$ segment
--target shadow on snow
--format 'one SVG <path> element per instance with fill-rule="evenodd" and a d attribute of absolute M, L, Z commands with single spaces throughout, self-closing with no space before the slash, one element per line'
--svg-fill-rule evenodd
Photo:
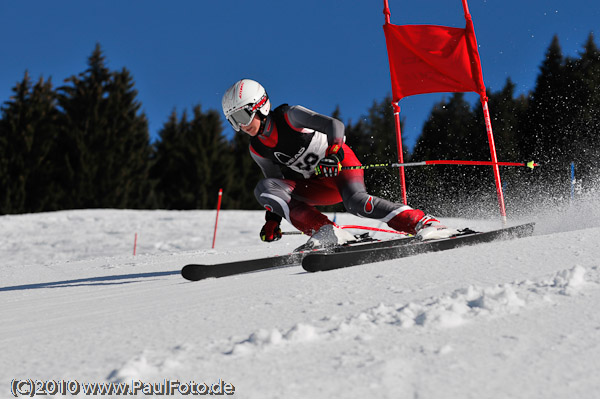
<path fill-rule="evenodd" d="M 30 284 L 20 285 L 16 286 L 0 287 L 0 292 L 47 288 L 57 288 L 83 286 L 126 284 L 133 283 L 135 279 L 145 278 L 160 277 L 174 275 L 180 275 L 180 270 L 175 271 L 153 272 L 106 276 L 96 277 L 50 282 Z"/>

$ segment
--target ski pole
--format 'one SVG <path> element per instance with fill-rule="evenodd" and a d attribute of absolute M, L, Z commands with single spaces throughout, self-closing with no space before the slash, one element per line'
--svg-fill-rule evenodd
<path fill-rule="evenodd" d="M 402 163 L 384 163 L 354 166 L 345 166 L 341 168 L 342 170 L 371 169 L 375 169 L 393 167 L 409 167 L 416 166 L 439 165 L 462 165 L 485 166 L 491 166 L 495 165 L 502 166 L 517 166 L 533 168 L 541 165 L 532 161 L 524 163 L 514 162 L 502 162 L 480 161 L 452 160 L 430 160 L 428 161 Z"/>
<path fill-rule="evenodd" d="M 407 233 L 394 230 L 384 229 L 373 227 L 368 226 L 352 225 L 340 225 L 339 228 L 344 229 L 357 229 L 373 231 L 377 232 L 381 232 L 397 234 L 402 235 L 407 235 Z M 300 231 L 284 231 L 283 230 L 282 235 L 298 235 L 305 234 Z"/>

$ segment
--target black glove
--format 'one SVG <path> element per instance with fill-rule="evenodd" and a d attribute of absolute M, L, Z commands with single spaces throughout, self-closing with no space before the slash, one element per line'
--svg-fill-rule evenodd
<path fill-rule="evenodd" d="M 318 175 L 322 175 L 326 177 L 337 177 L 342 168 L 341 163 L 344 157 L 344 153 L 340 145 L 335 145 L 330 147 L 327 151 L 327 155 L 318 162 L 315 173 Z"/>
<path fill-rule="evenodd" d="M 270 242 L 278 240 L 282 238 L 282 233 L 280 227 L 281 217 L 269 211 L 268 210 L 265 216 L 266 222 L 262 228 L 260 232 L 260 237 L 262 241 L 266 242 Z"/>
<path fill-rule="evenodd" d="M 267 221 L 260 231 L 260 237 L 262 241 L 269 242 L 275 241 L 281 239 L 282 235 L 279 223 L 272 221 Z"/>

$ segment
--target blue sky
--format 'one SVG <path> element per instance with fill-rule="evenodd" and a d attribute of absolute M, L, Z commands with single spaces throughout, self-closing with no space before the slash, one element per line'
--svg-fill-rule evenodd
<path fill-rule="evenodd" d="M 143 110 L 149 119 L 151 135 L 154 139 L 173 109 L 179 113 L 199 103 L 204 110 L 219 109 L 222 93 L 236 80 L 245 77 L 257 80 L 265 86 L 275 106 L 281 103 L 300 104 L 328 115 L 339 105 L 343 122 L 355 122 L 365 114 L 374 101 L 381 101 L 391 90 L 387 55 L 382 27 L 384 20 L 382 0 L 335 1 L 331 0 L 265 0 L 258 2 L 235 0 L 219 1 L 193 0 L 96 0 L 18 1 L 0 0 L 0 102 L 8 101 L 14 86 L 28 70 L 34 80 L 51 77 L 55 86 L 61 85 L 64 79 L 85 70 L 87 60 L 97 42 L 102 45 L 110 70 L 126 67 L 133 75 Z M 509 76 L 517 85 L 518 93 L 526 93 L 533 88 L 545 52 L 554 34 L 558 34 L 564 55 L 577 56 L 591 31 L 596 33 L 596 43 L 600 44 L 600 3 L 587 0 L 469 0 L 479 46 L 486 86 L 495 91 L 501 89 Z M 392 24 L 434 24 L 465 27 L 461 0 L 437 0 L 423 1 L 389 0 Z M 403 133 L 411 147 L 433 105 L 448 94 L 431 94 L 404 98 L 400 104 L 406 125 Z M 476 94 L 467 96 L 470 103 L 476 103 Z"/>

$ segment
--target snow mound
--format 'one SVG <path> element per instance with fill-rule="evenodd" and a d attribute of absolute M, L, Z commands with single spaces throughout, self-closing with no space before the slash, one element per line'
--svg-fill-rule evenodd
<path fill-rule="evenodd" d="M 114 370 L 107 376 L 107 380 L 111 382 L 122 382 L 146 379 L 155 379 L 160 380 L 161 376 L 168 375 L 179 368 L 183 360 L 190 348 L 183 346 L 177 346 L 169 350 L 165 351 L 145 350 L 132 358 L 120 367 Z"/>
<path fill-rule="evenodd" d="M 560 288 L 560 294 L 568 294 L 573 292 L 582 287 L 586 282 L 584 278 L 586 271 L 582 266 L 577 266 L 572 269 L 559 272 L 555 275 L 550 286 Z"/>
<path fill-rule="evenodd" d="M 290 344 L 326 339 L 336 339 L 350 336 L 356 339 L 369 340 L 371 333 L 386 326 L 403 329 L 420 328 L 442 329 L 455 328 L 469 322 L 507 316 L 519 312 L 528 307 L 541 306 L 545 303 L 557 301 L 561 296 L 574 295 L 591 282 L 597 286 L 600 282 L 598 268 L 594 267 L 589 271 L 578 265 L 570 269 L 561 270 L 536 282 L 527 280 L 488 287 L 469 286 L 455 291 L 449 294 L 400 305 L 388 305 L 381 303 L 376 306 L 346 317 L 341 320 L 339 316 L 330 316 L 309 324 L 297 324 L 287 331 L 261 329 L 249 335 L 247 339 L 234 343 L 231 350 L 224 352 L 229 355 L 245 355 L 258 350 Z"/>
<path fill-rule="evenodd" d="M 381 304 L 350 318 L 337 328 L 336 331 L 350 331 L 352 326 L 361 326 L 368 325 L 372 327 L 384 324 L 407 328 L 411 328 L 415 326 L 437 328 L 451 328 L 459 326 L 468 321 L 483 317 L 498 317 L 519 312 L 523 308 L 537 303 L 542 300 L 547 301 L 553 296 L 574 294 L 586 284 L 586 269 L 580 266 L 556 272 L 552 277 L 535 282 L 525 281 L 505 284 L 489 287 L 470 286 L 464 289 L 459 289 L 448 295 L 430 298 L 420 302 L 413 302 L 399 306 L 389 306 Z M 592 271 L 597 280 L 599 270 L 595 267 Z"/>
<path fill-rule="evenodd" d="M 318 337 L 319 334 L 314 326 L 306 324 L 300 323 L 294 326 L 286 332 L 283 333 L 277 329 L 266 330 L 262 329 L 252 334 L 246 339 L 233 345 L 232 349 L 225 354 L 234 355 L 241 355 L 249 353 L 258 348 L 264 348 L 274 346 L 283 345 L 288 342 L 300 342 L 309 341 Z"/>

